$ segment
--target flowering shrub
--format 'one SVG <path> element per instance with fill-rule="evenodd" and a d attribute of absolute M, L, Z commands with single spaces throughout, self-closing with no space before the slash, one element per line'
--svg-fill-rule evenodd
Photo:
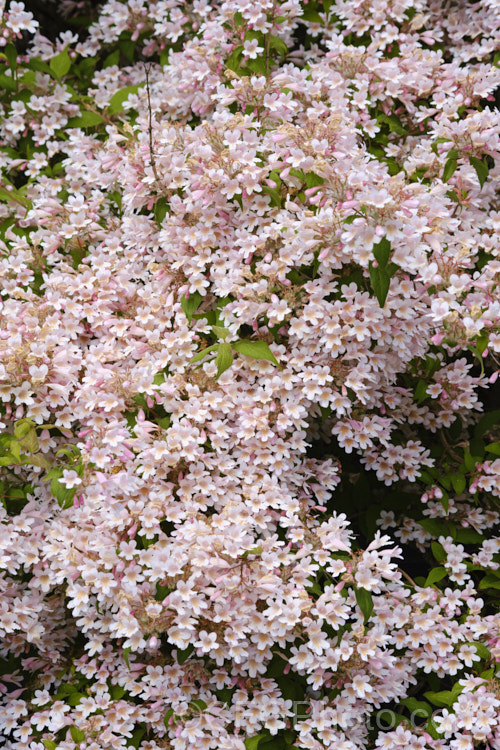
<path fill-rule="evenodd" d="M 395 748 L 500 749 L 500 512 L 500 412 L 492 409 L 500 366 L 499 117 L 493 94 L 500 81 L 497 47 L 500 15 L 496 0 L 299 1 L 261 0 L 107 0 L 95 14 L 91 2 L 66 0 L 58 5 L 69 29 L 52 39 L 22 3 L 12 1 L 3 12 L 0 34 L 0 269 L 1 525 L 0 540 L 0 731 L 9 750 L 102 749 L 249 750 Z"/>

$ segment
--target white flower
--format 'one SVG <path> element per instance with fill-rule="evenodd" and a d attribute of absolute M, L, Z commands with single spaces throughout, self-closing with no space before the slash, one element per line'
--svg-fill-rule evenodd
<path fill-rule="evenodd" d="M 71 489 L 78 485 L 80 485 L 82 482 L 81 478 L 78 476 L 77 472 L 73 470 L 69 470 L 65 469 L 62 476 L 59 480 L 59 482 L 65 485 L 67 489 Z"/>

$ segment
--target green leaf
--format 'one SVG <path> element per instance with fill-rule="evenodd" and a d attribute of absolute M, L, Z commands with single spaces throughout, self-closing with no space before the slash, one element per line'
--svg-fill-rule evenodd
<path fill-rule="evenodd" d="M 500 456 L 500 442 L 495 442 L 486 446 L 485 450 L 490 453 Z"/>
<path fill-rule="evenodd" d="M 4 73 L 0 73 L 0 90 L 3 89 L 7 91 L 16 91 L 18 87 L 16 80 L 10 76 L 8 76 Z"/>
<path fill-rule="evenodd" d="M 218 352 L 216 360 L 217 372 L 217 378 L 230 367 L 233 361 L 233 353 L 231 345 L 227 343 L 221 343 L 218 348 Z"/>
<path fill-rule="evenodd" d="M 109 689 L 109 691 L 110 695 L 113 700 L 118 700 L 122 698 L 125 694 L 126 691 L 125 688 L 119 685 L 111 685 Z"/>
<path fill-rule="evenodd" d="M 135 54 L 135 43 L 130 39 L 119 39 L 118 46 L 120 50 L 129 62 L 133 62 Z"/>
<path fill-rule="evenodd" d="M 142 738 L 146 731 L 145 727 L 140 726 L 133 732 L 128 745 L 126 746 L 138 749 Z"/>
<path fill-rule="evenodd" d="M 262 75 L 266 75 L 267 69 L 265 58 L 262 55 L 254 59 L 249 59 L 246 63 L 246 67 L 251 71 Z"/>
<path fill-rule="evenodd" d="M 173 709 L 169 709 L 166 713 L 163 720 L 165 726 L 168 730 L 170 727 L 169 722 L 171 718 L 174 714 L 174 710 Z"/>
<path fill-rule="evenodd" d="M 370 263 L 369 271 L 372 288 L 381 308 L 383 308 L 385 304 L 390 286 L 390 277 L 385 268 L 377 267 Z"/>
<path fill-rule="evenodd" d="M 488 178 L 489 173 L 489 169 L 485 161 L 480 159 L 476 157 L 470 156 L 469 159 L 470 164 L 473 166 L 477 174 L 481 189 Z"/>
<path fill-rule="evenodd" d="M 203 359 L 207 354 L 214 351 L 219 349 L 220 344 L 215 344 L 203 349 L 195 354 L 188 364 L 192 364 Z"/>
<path fill-rule="evenodd" d="M 304 8 L 301 18 L 306 21 L 312 23 L 323 23 L 323 20 L 318 11 L 311 7 L 306 7 L 308 8 Z"/>
<path fill-rule="evenodd" d="M 103 68 L 110 67 L 114 65 L 119 65 L 120 54 L 120 50 L 118 48 L 106 57 L 103 63 Z"/>
<path fill-rule="evenodd" d="M 34 427 L 35 423 L 28 419 L 23 418 L 17 421 L 14 426 L 14 436 L 19 439 L 21 439 L 27 435 Z"/>
<path fill-rule="evenodd" d="M 469 451 L 465 450 L 464 451 L 464 463 L 466 470 L 466 471 L 470 472 L 474 470 L 476 465 L 476 461 Z"/>
<path fill-rule="evenodd" d="M 479 460 L 483 458 L 485 451 L 485 446 L 484 441 L 478 438 L 472 438 L 469 443 L 469 448 L 472 456 L 477 460 Z"/>
<path fill-rule="evenodd" d="M 156 587 L 155 600 L 160 602 L 164 600 L 169 593 L 170 593 L 172 589 L 168 586 L 164 586 L 158 583 L 157 582 Z"/>
<path fill-rule="evenodd" d="M 183 297 L 181 300 L 181 306 L 189 322 L 191 322 L 194 313 L 201 303 L 203 299 L 202 295 L 198 292 L 194 292 L 189 295 L 189 297 Z"/>
<path fill-rule="evenodd" d="M 271 199 L 271 206 L 281 207 L 281 194 L 279 190 L 263 184 L 262 189 L 262 193 L 268 195 Z"/>
<path fill-rule="evenodd" d="M 448 536 L 452 535 L 450 530 L 450 526 L 445 522 L 430 518 L 418 520 L 419 525 L 420 525 L 427 531 L 434 536 L 438 537 L 441 536 Z"/>
<path fill-rule="evenodd" d="M 483 578 L 479 584 L 479 589 L 483 590 L 484 589 L 500 589 L 500 579 L 496 577 L 493 573 L 490 573 L 483 577 Z"/>
<path fill-rule="evenodd" d="M 447 558 L 447 554 L 441 544 L 437 542 L 433 541 L 431 545 L 432 552 L 435 558 L 439 562 L 441 562 Z"/>
<path fill-rule="evenodd" d="M 307 188 L 316 187 L 324 184 L 324 179 L 315 173 L 311 172 L 305 174 L 305 180 Z"/>
<path fill-rule="evenodd" d="M 440 732 L 437 724 L 436 723 L 435 719 L 431 716 L 428 721 L 426 726 L 426 730 L 429 735 L 435 740 L 439 740 L 443 737 L 443 733 Z"/>
<path fill-rule="evenodd" d="M 449 707 L 456 701 L 458 697 L 463 691 L 464 687 L 457 682 L 454 685 L 451 691 L 450 690 L 437 692 L 429 691 L 424 693 L 425 698 L 435 705 Z"/>
<path fill-rule="evenodd" d="M 0 187 L 0 200 L 4 200 L 8 203 L 13 202 L 19 203 L 27 208 L 31 208 L 32 204 L 30 200 L 21 195 L 21 194 L 18 190 L 12 189 L 8 190 Z M 2 86 L 2 74 L 0 74 L 0 89 Z"/>
<path fill-rule="evenodd" d="M 66 699 L 66 703 L 71 706 L 78 706 L 82 699 L 83 698 L 88 696 L 78 692 L 74 692 Z"/>
<path fill-rule="evenodd" d="M 442 178 L 445 183 L 449 181 L 449 180 L 453 175 L 457 168 L 457 160 L 452 158 L 446 161 L 443 172 L 443 176 Z"/>
<path fill-rule="evenodd" d="M 57 743 L 51 740 L 44 739 L 42 742 L 46 749 L 47 750 L 56 750 L 57 746 L 58 746 Z"/>
<path fill-rule="evenodd" d="M 464 474 L 454 474 L 450 476 L 453 488 L 457 495 L 461 495 L 464 491 L 466 486 L 466 480 Z"/>
<path fill-rule="evenodd" d="M 404 128 L 399 118 L 394 115 L 380 114 L 377 118 L 378 122 L 386 123 L 389 127 L 390 132 L 393 132 L 399 135 L 407 135 L 408 132 L 406 128 Z"/>
<path fill-rule="evenodd" d="M 194 699 L 189 702 L 189 707 L 194 711 L 199 713 L 200 712 L 207 708 L 207 703 L 201 699 Z"/>
<path fill-rule="evenodd" d="M 28 60 L 25 64 L 28 69 L 40 72 L 51 74 L 51 70 L 48 64 L 43 61 L 38 57 L 33 57 Z"/>
<path fill-rule="evenodd" d="M 180 665 L 184 664 L 194 651 L 194 646 L 191 644 L 185 648 L 187 649 L 179 650 L 177 652 L 177 661 Z"/>
<path fill-rule="evenodd" d="M 233 348 L 240 354 L 256 359 L 267 360 L 280 367 L 279 363 L 266 342 L 261 341 L 240 340 L 232 344 Z"/>
<path fill-rule="evenodd" d="M 128 657 L 131 651 L 131 648 L 129 647 L 124 649 L 123 649 L 122 653 L 123 657 L 124 660 L 129 670 L 130 670 L 130 666 L 129 659 Z"/>
<path fill-rule="evenodd" d="M 228 329 L 222 326 L 214 325 L 213 327 L 212 325 L 212 330 L 215 335 L 218 339 L 225 339 L 229 334 L 230 333 Z"/>
<path fill-rule="evenodd" d="M 419 700 L 413 697 L 409 697 L 401 701 L 400 704 L 403 705 L 413 714 L 417 713 L 420 716 L 431 716 L 433 712 L 431 707 L 428 703 Z"/>
<path fill-rule="evenodd" d="M 447 574 L 447 570 L 443 567 L 436 567 L 431 570 L 427 577 L 425 584 L 426 587 L 438 582 L 444 578 Z"/>
<path fill-rule="evenodd" d="M 161 197 L 155 204 L 154 209 L 154 213 L 157 224 L 161 227 L 162 223 L 168 212 L 169 204 L 168 200 L 164 197 Z"/>
<path fill-rule="evenodd" d="M 373 247 L 373 252 L 376 259 L 380 267 L 386 267 L 392 250 L 390 241 L 384 237 L 377 243 Z"/>
<path fill-rule="evenodd" d="M 20 461 L 20 451 L 21 447 L 19 441 L 18 441 L 14 439 L 10 442 L 10 452 L 15 458 L 16 462 Z"/>
<path fill-rule="evenodd" d="M 4 49 L 4 53 L 8 60 L 9 66 L 12 70 L 16 70 L 17 66 L 17 52 L 16 48 L 14 44 L 9 42 Z"/>
<path fill-rule="evenodd" d="M 269 48 L 277 51 L 280 55 L 285 56 L 288 54 L 288 48 L 286 44 L 280 37 L 272 35 L 269 40 Z"/>
<path fill-rule="evenodd" d="M 64 486 L 57 478 L 53 478 L 50 484 L 50 488 L 53 495 L 62 509 L 67 509 L 72 507 L 75 495 L 76 495 L 76 488 L 69 489 Z"/>
<path fill-rule="evenodd" d="M 84 741 L 85 739 L 85 733 L 83 730 L 79 729 L 75 726 L 71 726 L 70 729 L 70 733 L 72 738 L 75 743 L 80 743 Z"/>
<path fill-rule="evenodd" d="M 427 390 L 428 386 L 427 382 L 421 379 L 418 382 L 414 392 L 414 399 L 418 405 L 428 398 L 428 394 Z"/>
<path fill-rule="evenodd" d="M 424 695 L 429 701 L 435 705 L 446 707 L 450 707 L 453 703 L 455 699 L 451 691 L 443 691 L 437 692 L 429 691 L 424 693 Z"/>
<path fill-rule="evenodd" d="M 71 59 L 67 50 L 65 49 L 54 57 L 50 59 L 49 66 L 51 71 L 57 78 L 61 78 L 63 76 L 67 74 L 71 67 Z"/>
<path fill-rule="evenodd" d="M 72 128 L 81 128 L 92 127 L 101 123 L 105 120 L 97 113 L 89 111 L 84 111 L 78 116 L 73 117 L 68 120 L 67 127 Z"/>
<path fill-rule="evenodd" d="M 500 410 L 495 410 L 485 414 L 479 421 L 476 426 L 474 432 L 474 437 L 478 438 L 488 432 L 493 428 L 500 424 Z M 474 452 L 473 455 L 477 455 Z"/>
<path fill-rule="evenodd" d="M 112 114 L 116 113 L 123 110 L 125 102 L 131 94 L 136 94 L 138 91 L 144 84 L 137 84 L 128 86 L 121 89 L 114 94 L 111 99 L 108 106 L 108 111 Z"/>
<path fill-rule="evenodd" d="M 239 74 L 242 72 L 242 68 L 240 67 L 240 63 L 243 51 L 243 45 L 238 45 L 230 54 L 225 63 L 226 67 L 230 69 Z"/>
<path fill-rule="evenodd" d="M 46 470 L 50 468 L 51 464 L 42 454 L 34 454 L 36 455 L 31 455 L 23 462 L 28 465 L 38 466 Z"/>
<path fill-rule="evenodd" d="M 373 600 L 370 592 L 363 588 L 358 588 L 354 590 L 357 603 L 361 610 L 364 616 L 364 622 L 366 623 L 371 615 L 373 610 L 374 606 Z"/>
<path fill-rule="evenodd" d="M 266 733 L 261 733 L 257 735 L 246 739 L 245 738 L 244 742 L 246 750 L 257 750 L 260 741 L 265 738 L 269 738 L 269 735 Z"/>
<path fill-rule="evenodd" d="M 437 155 L 438 155 L 438 151 L 437 146 L 442 143 L 446 142 L 450 142 L 450 139 L 442 137 L 437 137 L 434 141 L 431 147 L 431 150 Z"/>

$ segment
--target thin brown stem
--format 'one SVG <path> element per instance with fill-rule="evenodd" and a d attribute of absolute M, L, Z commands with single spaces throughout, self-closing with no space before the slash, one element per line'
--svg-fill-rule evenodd
<path fill-rule="evenodd" d="M 149 143 L 150 159 L 153 172 L 156 181 L 160 186 L 160 179 L 157 170 L 153 147 L 153 139 L 152 116 L 152 112 L 149 79 L 149 66 L 145 64 L 146 87 L 148 106 L 148 129 Z"/>

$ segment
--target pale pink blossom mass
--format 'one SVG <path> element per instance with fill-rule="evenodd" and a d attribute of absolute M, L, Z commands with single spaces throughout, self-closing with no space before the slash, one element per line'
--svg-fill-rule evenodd
<path fill-rule="evenodd" d="M 499 611 L 500 433 L 488 410 L 500 370 L 499 113 L 493 104 L 500 77 L 498 58 L 500 11 L 497 0 L 394 0 L 311 2 L 296 0 L 106 0 L 101 4 L 63 0 L 46 5 L 72 29 L 50 39 L 25 3 L 7 1 L 0 23 L 0 448 L 0 733 L 6 750 L 286 750 L 470 750 L 500 750 Z M 384 726 L 382 709 L 397 718 Z"/>

